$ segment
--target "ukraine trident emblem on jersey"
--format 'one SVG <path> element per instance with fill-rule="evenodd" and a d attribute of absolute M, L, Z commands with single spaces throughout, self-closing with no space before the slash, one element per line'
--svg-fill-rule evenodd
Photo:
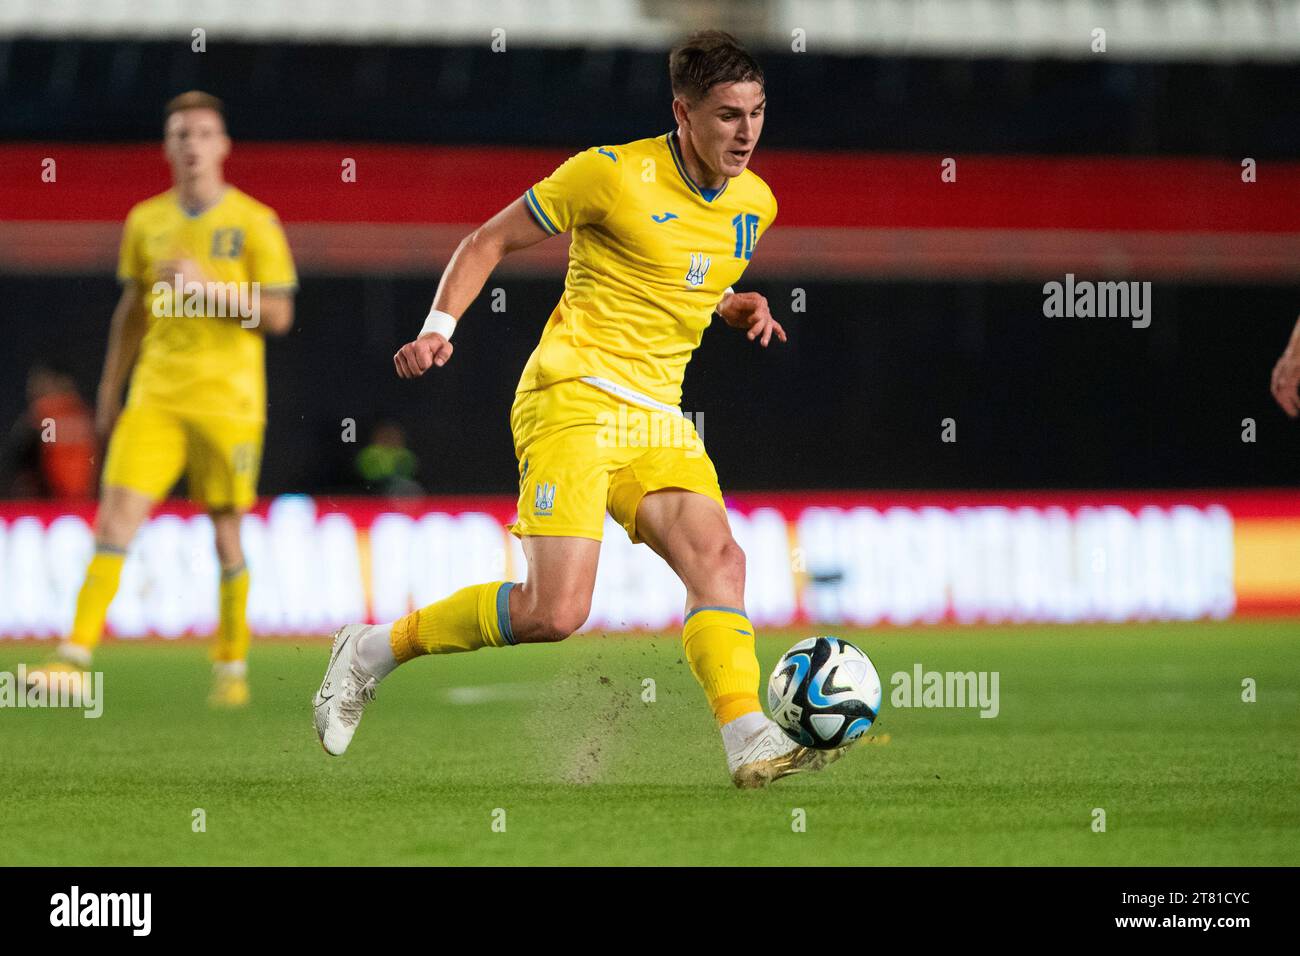
<path fill-rule="evenodd" d="M 706 256 L 702 253 L 690 253 L 690 266 L 686 276 L 686 283 L 692 287 L 697 287 L 703 284 L 706 275 L 711 263 L 711 257 Z"/>

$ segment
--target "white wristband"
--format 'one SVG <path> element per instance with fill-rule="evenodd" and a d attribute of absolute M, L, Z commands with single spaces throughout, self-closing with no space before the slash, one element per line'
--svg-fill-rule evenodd
<path fill-rule="evenodd" d="M 718 306 L 720 306 L 722 300 L 726 298 L 727 295 L 734 294 L 734 288 L 729 286 L 724 292 L 716 304 L 712 314 L 716 315 Z"/>
<path fill-rule="evenodd" d="M 430 333 L 438 333 L 448 340 L 451 338 L 458 320 L 452 315 L 435 309 L 431 309 L 417 338 Z"/>

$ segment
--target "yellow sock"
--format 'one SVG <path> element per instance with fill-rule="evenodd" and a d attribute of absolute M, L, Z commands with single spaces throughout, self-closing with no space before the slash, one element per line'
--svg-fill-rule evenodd
<path fill-rule="evenodd" d="M 109 607 L 117 591 L 125 558 L 125 550 L 98 546 L 88 566 L 78 597 L 72 629 L 69 639 L 70 643 L 89 652 L 93 651 L 101 640 Z"/>
<path fill-rule="evenodd" d="M 465 587 L 444 599 L 401 618 L 392 625 L 390 643 L 396 660 L 401 663 L 425 654 L 441 654 L 474 650 L 486 646 L 498 647 L 515 643 L 510 626 L 508 596 L 513 582 L 493 582 Z"/>
<path fill-rule="evenodd" d="M 760 670 L 754 650 L 754 628 L 742 610 L 730 608 L 705 607 L 693 610 L 687 617 L 684 627 L 683 638 L 686 657 L 692 671 L 704 690 L 720 727 L 745 714 L 762 710 L 758 694 Z"/>
<path fill-rule="evenodd" d="M 251 640 L 251 633 L 247 622 L 246 611 L 250 580 L 247 566 L 242 564 L 237 568 L 222 572 L 219 588 L 219 622 L 212 654 L 213 660 L 219 662 L 236 662 L 246 660 Z"/>

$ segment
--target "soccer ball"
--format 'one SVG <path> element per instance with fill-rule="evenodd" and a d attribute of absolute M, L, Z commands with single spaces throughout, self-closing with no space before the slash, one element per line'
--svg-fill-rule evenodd
<path fill-rule="evenodd" d="M 882 698 L 880 677 L 868 656 L 851 643 L 836 637 L 824 636 L 807 639 L 796 644 L 782 656 L 769 679 L 768 700 L 771 717 L 791 737 L 800 744 L 817 749 L 833 749 L 852 742 L 864 734 L 876 719 Z"/>

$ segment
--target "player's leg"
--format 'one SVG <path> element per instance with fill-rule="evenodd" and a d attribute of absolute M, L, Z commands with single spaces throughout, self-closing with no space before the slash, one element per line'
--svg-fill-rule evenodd
<path fill-rule="evenodd" d="M 701 685 L 725 739 L 746 737 L 766 725 L 759 697 L 760 670 L 754 649 L 754 628 L 744 611 L 745 556 L 732 535 L 726 514 L 720 504 L 707 495 L 671 487 L 644 494 L 636 510 L 636 534 L 669 564 L 687 589 L 683 638 L 686 660 Z"/>
<path fill-rule="evenodd" d="M 213 707 L 234 708 L 246 706 L 251 698 L 247 675 L 247 661 L 251 638 L 246 612 L 250 583 L 240 535 L 243 514 L 255 503 L 264 427 L 261 422 L 232 419 L 223 416 L 192 416 L 186 418 L 189 497 L 206 508 L 212 521 L 219 568 L 218 599 L 219 617 L 211 651 L 213 674 L 209 702 Z"/>
<path fill-rule="evenodd" d="M 351 625 L 336 633 L 329 666 L 314 703 L 316 728 L 327 753 L 340 754 L 347 748 L 366 703 L 373 698 L 375 685 L 399 665 L 421 656 L 469 651 L 481 648 L 562 640 L 584 623 L 589 612 L 603 530 L 608 474 L 607 452 L 596 440 L 599 428 L 588 402 L 603 401 L 602 394 L 578 382 L 575 387 L 556 387 L 520 394 L 511 413 L 520 468 L 519 518 L 511 530 L 521 537 L 528 565 L 525 582 L 494 581 L 470 586 L 385 626 Z"/>
<path fill-rule="evenodd" d="M 323 748 L 334 756 L 346 751 L 366 704 L 373 699 L 376 685 L 400 665 L 422 656 L 472 651 L 480 648 L 560 641 L 581 627 L 589 613 L 601 542 L 584 537 L 523 537 L 523 545 L 528 562 L 527 580 L 521 583 L 498 581 L 469 586 L 387 625 L 349 625 L 337 631 L 323 683 L 314 702 L 315 723 Z"/>
<path fill-rule="evenodd" d="M 71 631 L 60 645 L 57 658 L 49 669 L 86 669 L 102 636 L 108 611 L 118 588 L 128 547 L 158 501 L 178 479 L 184 460 L 184 437 L 172 417 L 149 409 L 129 408 L 122 413 L 110 438 L 103 476 L 102 488 L 94 526 L 95 548 L 78 595 Z"/>
<path fill-rule="evenodd" d="M 634 537 L 642 538 L 668 563 L 687 587 L 687 600 L 683 639 L 687 661 L 706 694 L 721 731 L 729 770 L 737 787 L 756 788 L 793 773 L 821 769 L 838 758 L 844 751 L 820 751 L 798 745 L 763 713 L 758 695 L 761 674 L 754 647 L 755 630 L 743 610 L 745 556 L 732 536 L 721 501 L 714 497 L 704 480 L 705 493 L 670 488 L 645 493 L 635 511 Z M 678 470 L 689 477 L 691 466 Z"/>
<path fill-rule="evenodd" d="M 466 587 L 448 597 L 384 627 L 373 629 L 361 645 L 362 661 L 381 677 L 402 663 L 423 655 L 452 653 L 524 643 L 541 643 L 562 640 L 582 626 L 589 613 L 601 542 L 587 538 L 525 536 L 522 541 L 528 565 L 527 579 L 522 582 L 494 582 Z M 376 639 L 384 631 L 391 635 L 387 642 Z"/>
<path fill-rule="evenodd" d="M 821 752 L 797 745 L 763 714 L 759 696 L 761 673 L 755 652 L 755 629 L 744 611 L 745 556 L 732 535 L 714 467 L 690 419 L 673 419 L 669 428 L 657 424 L 661 441 L 610 478 L 608 508 L 634 542 L 643 540 L 667 562 L 688 590 L 683 635 L 685 655 L 692 671 L 703 688 L 721 731 L 728 767 L 737 786 L 758 787 L 787 774 L 820 768 L 838 757 L 840 752 Z"/>
<path fill-rule="evenodd" d="M 214 538 L 220 570 L 218 627 L 212 649 L 214 669 L 213 685 L 208 702 L 217 707 L 237 707 L 247 705 L 251 696 L 247 681 L 247 659 L 252 637 L 246 614 L 250 580 L 240 540 L 241 512 L 230 509 L 210 514 L 214 530 Z"/>
<path fill-rule="evenodd" d="M 683 635 L 687 661 L 703 688 L 726 739 L 765 725 L 758 694 L 759 668 L 754 652 L 754 629 L 744 612 L 745 558 L 731 533 L 715 470 L 689 419 L 673 419 L 669 428 L 654 415 L 652 433 L 670 439 L 645 452 L 611 477 L 607 508 L 634 541 L 644 541 L 667 562 L 687 588 L 686 617 Z"/>
<path fill-rule="evenodd" d="M 153 497 L 127 487 L 108 485 L 102 489 L 94 527 L 95 548 L 79 592 L 71 630 L 65 643 L 60 647 L 60 657 L 86 668 L 101 639 L 109 607 L 117 591 L 128 548 L 139 529 L 148 518 L 155 503 Z"/>

